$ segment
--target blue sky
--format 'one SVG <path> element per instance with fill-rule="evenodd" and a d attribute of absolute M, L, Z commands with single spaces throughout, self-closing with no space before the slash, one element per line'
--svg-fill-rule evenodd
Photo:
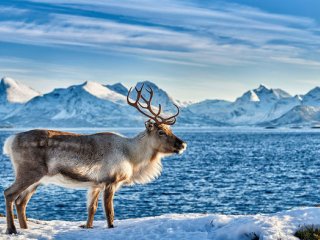
<path fill-rule="evenodd" d="M 233 100 L 249 88 L 255 88 L 261 83 L 274 88 L 282 88 L 293 94 L 304 93 L 320 83 L 320 0 L 284 0 L 280 1 L 272 0 L 210 1 L 206 0 L 198 1 L 187 0 L 181 1 L 132 0 L 128 1 L 68 0 L 36 0 L 16 1 L 1 0 L 0 8 L 0 75 L 12 77 L 46 93 L 56 87 L 63 87 L 88 80 L 103 83 L 121 82 L 128 86 L 133 85 L 138 81 L 149 80 L 158 84 L 176 98 L 183 100 L 197 100 L 219 98 Z"/>

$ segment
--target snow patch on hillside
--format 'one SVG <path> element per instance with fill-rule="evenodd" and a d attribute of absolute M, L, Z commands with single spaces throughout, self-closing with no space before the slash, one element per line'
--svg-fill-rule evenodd
<path fill-rule="evenodd" d="M 18 229 L 19 235 L 8 237 L 4 234 L 5 230 L 5 218 L 0 218 L 1 239 L 63 239 L 67 240 L 72 239 L 111 239 L 115 240 L 119 239 L 151 239 L 155 240 L 160 239 L 195 239 L 230 240 L 249 240 L 253 238 L 255 233 L 260 239 L 267 240 L 276 240 L 280 239 L 293 240 L 297 239 L 293 235 L 298 228 L 307 225 L 320 225 L 320 208 L 310 208 L 299 208 L 274 214 L 240 215 L 200 214 L 172 214 L 155 217 L 121 220 L 115 221 L 116 228 L 112 229 L 105 228 L 105 221 L 96 221 L 93 229 L 82 229 L 78 227 L 84 222 L 52 221 L 47 221 L 29 220 L 29 230 L 24 230 Z"/>
<path fill-rule="evenodd" d="M 59 112 L 59 113 L 52 117 L 52 120 L 65 119 L 69 119 L 75 116 L 76 115 L 76 111 L 75 110 L 70 113 L 69 113 L 64 109 Z"/>
<path fill-rule="evenodd" d="M 249 91 L 245 94 L 244 94 L 241 99 L 244 103 L 244 101 L 255 102 L 259 102 L 260 100 L 257 94 L 252 90 Z"/>

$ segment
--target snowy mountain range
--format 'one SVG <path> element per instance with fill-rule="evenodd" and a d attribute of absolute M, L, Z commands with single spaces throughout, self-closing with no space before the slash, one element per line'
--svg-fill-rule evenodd
<path fill-rule="evenodd" d="M 269 126 L 269 125 L 274 126 L 280 125 L 275 121 L 293 108 L 302 104 L 301 96 L 292 96 L 288 93 L 280 89 L 271 89 L 261 84 L 257 89 L 250 90 L 246 92 L 234 102 L 230 102 L 221 100 L 208 100 L 192 105 L 188 107 L 193 113 L 206 115 L 206 117 L 217 121 L 227 123 L 233 126 L 240 126 L 247 125 L 252 126 L 256 125 Z M 291 124 L 289 118 L 287 125 Z"/>
<path fill-rule="evenodd" d="M 10 78 L 3 78 L 0 83 L 0 127 L 121 127 L 140 126 L 147 119 L 126 103 L 128 89 L 120 83 L 104 85 L 94 82 L 88 82 L 78 85 L 74 85 L 67 88 L 58 88 L 47 94 L 42 94 L 23 84 Z M 176 111 L 175 104 L 180 107 L 181 113 L 178 118 L 177 125 L 184 126 L 251 126 L 274 127 L 284 126 L 295 127 L 316 126 L 320 125 L 320 88 L 316 87 L 304 95 L 292 96 L 288 93 L 280 89 L 274 89 L 261 85 L 257 88 L 246 92 L 233 102 L 222 100 L 205 100 L 197 103 L 183 102 L 172 98 L 168 93 L 150 81 L 136 83 L 139 89 L 143 83 L 154 90 L 152 105 L 156 106 L 160 103 L 167 114 Z M 130 98 L 135 99 L 135 91 L 131 92 Z M 148 92 L 144 90 L 143 94 L 148 97 Z"/>

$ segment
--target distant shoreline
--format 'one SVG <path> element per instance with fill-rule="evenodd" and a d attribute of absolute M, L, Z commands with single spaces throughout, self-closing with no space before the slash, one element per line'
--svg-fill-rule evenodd
<path fill-rule="evenodd" d="M 319 127 L 308 126 L 302 127 L 277 127 L 271 128 L 251 126 L 222 126 L 220 127 L 174 127 L 173 130 L 180 132 L 219 132 L 223 131 L 238 132 L 248 132 L 246 131 L 255 132 L 277 132 L 281 131 L 296 132 L 315 132 L 320 131 Z M 24 127 L 26 128 L 20 127 L 13 127 L 11 128 L 0 128 L 0 132 L 11 132 L 26 131 L 34 129 L 53 129 L 63 131 L 94 131 L 92 132 L 106 131 L 113 132 L 120 131 L 137 132 L 145 130 L 143 127 L 77 127 L 73 128 L 67 127 Z"/>

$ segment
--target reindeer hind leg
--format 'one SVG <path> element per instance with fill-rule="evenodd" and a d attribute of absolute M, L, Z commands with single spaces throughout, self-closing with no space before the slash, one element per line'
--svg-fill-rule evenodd
<path fill-rule="evenodd" d="M 37 183 L 30 186 L 19 195 L 15 201 L 15 204 L 17 212 L 20 228 L 25 229 L 29 228 L 27 227 L 26 208 L 28 203 L 34 193 L 39 185 L 38 183 Z"/>
<path fill-rule="evenodd" d="M 6 233 L 9 234 L 15 234 L 17 233 L 16 228 L 14 223 L 13 206 L 14 201 L 17 199 L 19 195 L 29 187 L 34 184 L 40 181 L 40 179 L 44 176 L 43 172 L 42 174 L 38 168 L 38 170 L 30 169 L 27 168 L 22 171 L 21 172 L 18 168 L 17 170 L 16 179 L 14 183 L 8 188 L 4 191 L 5 198 L 6 202 L 6 212 L 7 228 Z"/>

